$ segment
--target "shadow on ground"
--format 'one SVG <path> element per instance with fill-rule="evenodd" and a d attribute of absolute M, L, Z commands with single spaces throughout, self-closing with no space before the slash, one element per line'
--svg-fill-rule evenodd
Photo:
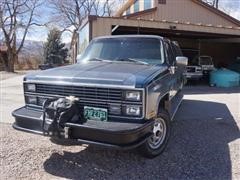
<path fill-rule="evenodd" d="M 226 94 L 239 93 L 240 91 L 240 87 L 232 87 L 226 88 L 212 87 L 204 85 L 202 86 L 197 85 L 193 86 L 185 86 L 184 89 L 184 94 L 186 95 L 203 94 Z M 197 90 L 196 87 L 196 86 L 197 86 Z"/>
<path fill-rule="evenodd" d="M 168 178 L 177 179 L 231 179 L 232 177 L 230 153 L 228 143 L 240 137 L 239 130 L 230 112 L 225 104 L 202 101 L 184 100 L 176 116 L 172 129 L 172 135 L 169 143 L 164 153 L 154 159 L 146 159 L 134 152 L 122 152 L 95 147 L 90 146 L 84 150 L 75 153 L 69 152 L 65 152 L 62 154 L 54 153 L 45 161 L 44 165 L 45 171 L 53 175 L 65 178 L 76 179 L 89 179 L 93 178 L 116 179 L 154 179 L 159 178 L 164 179 Z"/>

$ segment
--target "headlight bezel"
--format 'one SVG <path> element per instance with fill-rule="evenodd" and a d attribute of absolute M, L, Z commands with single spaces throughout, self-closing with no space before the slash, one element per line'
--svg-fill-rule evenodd
<path fill-rule="evenodd" d="M 140 117 L 142 114 L 142 106 L 138 105 L 126 105 L 125 107 L 124 105 L 123 111 L 124 115 L 128 116 L 129 117 Z M 136 111 L 139 113 L 135 113 L 131 112 L 133 113 L 129 112 L 130 107 L 131 108 L 139 109 Z"/>
<path fill-rule="evenodd" d="M 141 102 L 142 100 L 142 91 L 138 90 L 126 90 L 124 93 L 124 98 L 126 101 L 137 102 Z"/>
<path fill-rule="evenodd" d="M 27 83 L 26 85 L 25 83 L 25 91 L 30 92 L 36 92 L 36 84 L 31 83 Z"/>

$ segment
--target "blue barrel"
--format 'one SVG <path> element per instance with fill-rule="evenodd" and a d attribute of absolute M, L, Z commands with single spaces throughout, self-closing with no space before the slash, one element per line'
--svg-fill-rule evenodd
<path fill-rule="evenodd" d="M 232 87 L 239 86 L 240 80 L 240 74 L 237 73 L 233 71 L 226 69 L 223 68 L 223 69 L 216 70 L 211 72 L 210 75 L 210 84 L 211 86 L 222 87 Z"/>

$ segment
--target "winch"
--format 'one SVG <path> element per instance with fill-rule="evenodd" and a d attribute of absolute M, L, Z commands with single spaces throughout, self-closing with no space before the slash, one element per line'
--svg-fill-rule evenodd
<path fill-rule="evenodd" d="M 42 127 L 44 135 L 56 136 L 61 137 L 65 137 L 66 135 L 64 128 L 65 123 L 69 122 L 74 123 L 82 123 L 86 120 L 82 117 L 78 106 L 76 102 L 80 99 L 73 97 L 75 96 L 68 96 L 70 97 L 62 98 L 54 98 L 45 100 L 43 104 L 43 111 L 42 118 L 43 122 L 42 123 Z"/>

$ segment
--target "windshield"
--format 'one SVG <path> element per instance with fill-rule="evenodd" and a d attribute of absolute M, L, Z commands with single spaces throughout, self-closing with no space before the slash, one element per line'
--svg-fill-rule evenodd
<path fill-rule="evenodd" d="M 126 61 L 130 63 L 132 63 L 153 64 L 154 65 L 163 63 L 163 56 L 161 44 L 160 40 L 155 38 L 124 37 L 125 38 L 109 38 L 93 40 L 93 41 L 88 47 L 82 56 L 79 62 L 84 61 L 89 61 L 93 60 L 100 61 L 110 61 L 121 62 Z"/>

